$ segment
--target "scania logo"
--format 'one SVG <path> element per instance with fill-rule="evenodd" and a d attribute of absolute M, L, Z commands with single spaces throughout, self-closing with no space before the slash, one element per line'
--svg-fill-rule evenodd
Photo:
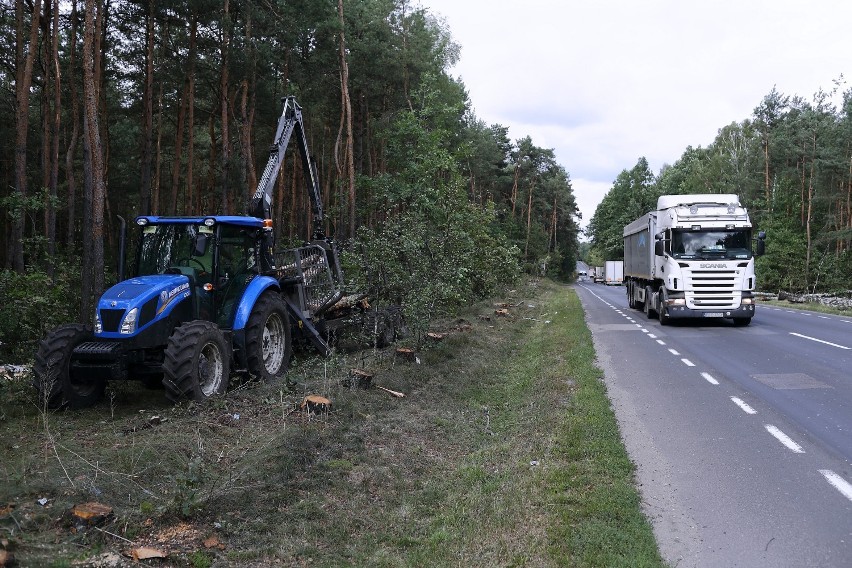
<path fill-rule="evenodd" d="M 701 263 L 699 268 L 727 268 L 727 265 L 724 263 Z"/>

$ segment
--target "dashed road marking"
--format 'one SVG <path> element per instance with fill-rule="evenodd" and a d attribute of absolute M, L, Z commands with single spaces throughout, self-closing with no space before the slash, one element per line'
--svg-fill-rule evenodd
<path fill-rule="evenodd" d="M 701 376 L 710 383 L 714 385 L 719 385 L 719 381 L 718 381 L 708 373 L 702 371 Z"/>
<path fill-rule="evenodd" d="M 679 356 L 680 354 L 679 352 L 674 349 L 670 348 L 668 350 L 672 355 Z"/>
<path fill-rule="evenodd" d="M 852 502 L 852 485 L 844 479 L 841 476 L 830 470 L 822 469 L 824 470 L 819 470 L 829 483 L 839 491 L 848 499 Z"/>
<path fill-rule="evenodd" d="M 731 400 L 745 412 L 752 415 L 758 412 L 742 400 L 737 397 L 731 397 Z"/>
<path fill-rule="evenodd" d="M 690 367 L 694 367 L 696 365 L 693 363 L 689 360 L 685 358 L 682 358 L 681 361 L 686 365 Z"/>
<path fill-rule="evenodd" d="M 766 424 L 765 427 L 767 431 L 777 439 L 785 446 L 792 451 L 796 453 L 805 453 L 804 449 L 778 428 L 770 424 Z"/>
<path fill-rule="evenodd" d="M 812 337 L 800 334 L 794 332 L 790 332 L 790 335 L 796 336 L 802 338 L 817 342 L 831 346 L 846 350 L 852 350 L 852 347 L 850 347 L 822 340 Z"/>

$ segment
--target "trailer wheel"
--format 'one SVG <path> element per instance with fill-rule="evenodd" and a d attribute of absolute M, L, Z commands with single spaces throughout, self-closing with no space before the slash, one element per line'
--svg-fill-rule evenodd
<path fill-rule="evenodd" d="M 198 320 L 186 323 L 176 328 L 169 339 L 164 356 L 163 369 L 164 373 L 163 384 L 167 398 L 173 402 L 186 398 L 197 401 L 203 401 L 212 396 L 223 393 L 227 390 L 230 368 L 230 349 L 222 331 L 214 323 Z"/>
<path fill-rule="evenodd" d="M 250 374 L 268 382 L 280 380 L 286 375 L 292 353 L 290 322 L 286 306 L 278 293 L 267 293 L 260 297 L 254 307 L 247 323 L 245 337 L 247 366 Z"/>
<path fill-rule="evenodd" d="M 629 281 L 626 287 L 627 291 L 628 303 L 628 307 L 632 309 L 638 309 L 639 305 L 635 299 L 635 286 L 633 282 Z"/>
<path fill-rule="evenodd" d="M 105 379 L 90 379 L 74 377 L 71 370 L 71 357 L 75 346 L 92 339 L 91 327 L 79 324 L 65 324 L 51 331 L 40 343 L 35 359 L 33 385 L 38 392 L 40 407 L 59 408 L 66 404 L 72 408 L 82 408 L 93 405 L 102 398 L 105 390 Z"/>

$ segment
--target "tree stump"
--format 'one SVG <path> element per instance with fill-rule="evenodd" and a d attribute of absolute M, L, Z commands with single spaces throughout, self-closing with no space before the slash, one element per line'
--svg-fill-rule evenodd
<path fill-rule="evenodd" d="M 332 402 L 327 398 L 317 395 L 310 395 L 305 397 L 300 405 L 300 409 L 309 414 L 318 414 L 330 412 Z"/>
<path fill-rule="evenodd" d="M 369 389 L 374 375 L 364 370 L 358 369 L 350 369 L 350 375 L 341 380 L 341 385 L 350 388 L 354 388 Z"/>
<path fill-rule="evenodd" d="M 397 356 L 405 360 L 410 361 L 415 361 L 415 350 L 411 348 L 405 347 L 397 347 L 396 352 Z"/>

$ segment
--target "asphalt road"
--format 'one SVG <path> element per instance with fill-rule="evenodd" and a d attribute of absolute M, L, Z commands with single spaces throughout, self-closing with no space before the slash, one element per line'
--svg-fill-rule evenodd
<path fill-rule="evenodd" d="M 750 327 L 735 327 L 727 320 L 696 320 L 662 325 L 627 307 L 625 288 L 585 282 L 576 285 L 595 344 L 598 358 L 627 448 L 637 467 L 637 480 L 663 556 L 674 567 L 765 567 L 852 566 L 852 318 L 759 306 Z"/>

